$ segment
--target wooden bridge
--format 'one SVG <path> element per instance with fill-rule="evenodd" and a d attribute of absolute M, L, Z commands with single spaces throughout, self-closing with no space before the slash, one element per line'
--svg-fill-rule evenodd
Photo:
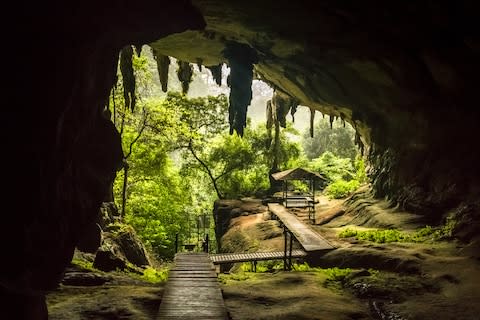
<path fill-rule="evenodd" d="M 230 253 L 214 254 L 210 254 L 210 258 L 214 264 L 230 263 L 234 263 L 254 261 L 279 260 L 284 259 L 284 251 L 278 251 L 274 252 L 265 252 L 243 253 Z M 304 257 L 308 254 L 303 250 L 292 250 L 292 258 L 299 258 Z"/>
<path fill-rule="evenodd" d="M 268 206 L 270 212 L 279 219 L 291 235 L 293 235 L 302 247 L 307 253 L 307 254 L 324 252 L 335 249 L 328 241 L 319 234 L 311 229 L 308 225 L 301 221 L 294 215 L 287 210 L 284 206 L 276 203 L 269 203 Z"/>
<path fill-rule="evenodd" d="M 223 297 L 218 282 L 214 266 L 206 253 L 178 253 L 175 258 L 175 267 L 169 271 L 169 278 L 162 298 L 157 320 L 228 320 L 228 315 L 224 304 Z"/>
<path fill-rule="evenodd" d="M 188 320 L 228 320 L 228 315 L 217 279 L 214 264 L 245 262 L 250 261 L 256 264 L 257 261 L 283 259 L 285 269 L 292 269 L 292 258 L 306 257 L 308 255 L 320 255 L 335 248 L 325 239 L 292 214 L 283 206 L 272 203 L 268 205 L 270 212 L 280 220 L 285 230 L 285 250 L 281 252 L 262 252 L 237 254 L 233 253 L 229 254 L 180 253 L 175 256 L 175 266 L 170 272 L 168 281 L 162 298 L 157 320 L 177 320 L 181 319 Z M 303 250 L 292 250 L 293 237 L 299 242 Z M 290 235 L 290 246 L 287 251 L 287 235 Z"/>

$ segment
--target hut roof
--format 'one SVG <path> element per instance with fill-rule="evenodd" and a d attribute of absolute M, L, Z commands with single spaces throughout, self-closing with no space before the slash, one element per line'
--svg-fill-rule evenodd
<path fill-rule="evenodd" d="M 291 169 L 275 173 L 272 174 L 273 179 L 277 180 L 322 180 L 326 181 L 327 179 L 325 176 L 319 173 L 312 172 L 302 168 L 294 168 L 292 169 Z"/>

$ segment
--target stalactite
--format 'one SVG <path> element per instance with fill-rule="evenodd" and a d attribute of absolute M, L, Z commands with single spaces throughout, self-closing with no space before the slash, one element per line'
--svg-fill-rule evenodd
<path fill-rule="evenodd" d="M 335 116 L 330 115 L 329 118 L 330 126 L 331 130 L 333 127 L 333 123 L 335 120 Z"/>
<path fill-rule="evenodd" d="M 179 67 L 177 71 L 177 75 L 182 85 L 182 91 L 185 95 L 188 92 L 190 83 L 191 83 L 193 74 L 193 69 L 190 63 L 178 60 L 177 62 Z"/>
<path fill-rule="evenodd" d="M 253 77 L 253 64 L 258 62 L 256 51 L 249 46 L 245 44 L 230 41 L 226 45 L 223 55 L 227 58 L 231 69 L 230 76 L 230 83 L 229 112 L 230 134 L 233 134 L 234 131 L 243 137 L 243 132 L 246 125 L 246 118 L 247 110 L 252 98 L 252 89 L 251 89 Z"/>
<path fill-rule="evenodd" d="M 218 86 L 221 86 L 222 82 L 222 64 L 218 64 L 220 65 L 210 66 L 205 67 L 210 70 L 213 78 Z"/>
<path fill-rule="evenodd" d="M 343 128 L 345 128 L 346 124 L 345 120 L 343 119 L 342 118 Z"/>
<path fill-rule="evenodd" d="M 156 50 L 152 48 L 153 55 L 156 61 L 157 65 L 157 69 L 159 76 L 159 77 L 163 92 L 167 92 L 168 90 L 168 75 L 170 63 L 171 62 L 169 57 L 161 54 L 156 51 Z"/>
<path fill-rule="evenodd" d="M 294 116 L 297 110 L 298 105 L 296 104 L 294 105 L 292 105 L 291 110 L 290 112 L 292 117 L 292 121 L 293 123 L 295 122 L 295 118 Z"/>
<path fill-rule="evenodd" d="M 355 135 L 355 139 L 354 140 L 355 144 L 359 146 L 361 153 L 362 157 L 364 154 L 364 145 L 358 132 L 356 131 Z"/>
<path fill-rule="evenodd" d="M 316 110 L 312 108 L 310 108 L 310 135 L 312 139 L 314 136 L 314 124 L 315 112 Z"/>
<path fill-rule="evenodd" d="M 122 76 L 124 93 L 125 104 L 125 108 L 130 108 L 133 113 L 136 101 L 135 90 L 135 79 L 132 60 L 133 56 L 133 49 L 130 44 L 122 49 L 120 56 L 120 68 Z"/>
<path fill-rule="evenodd" d="M 141 55 L 142 48 L 142 44 L 135 44 L 134 46 L 138 57 L 142 56 Z"/>
<path fill-rule="evenodd" d="M 295 104 L 294 99 L 285 93 L 279 90 L 275 89 L 272 99 L 272 103 L 275 116 L 275 120 L 279 123 L 281 127 L 286 128 L 286 117 L 292 106 Z"/>
<path fill-rule="evenodd" d="M 266 122 L 267 134 L 266 149 L 269 149 L 271 145 L 272 139 L 272 127 L 275 119 L 274 118 L 274 113 L 272 105 L 271 100 L 268 100 L 266 106 L 266 118 L 267 116 Z"/>
<path fill-rule="evenodd" d="M 196 62 L 200 72 L 202 72 L 203 60 L 202 58 L 196 58 Z"/>

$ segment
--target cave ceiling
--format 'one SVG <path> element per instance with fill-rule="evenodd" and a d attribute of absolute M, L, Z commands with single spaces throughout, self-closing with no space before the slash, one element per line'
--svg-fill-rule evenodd
<path fill-rule="evenodd" d="M 211 66 L 228 62 L 223 53 L 227 43 L 232 41 L 247 44 L 258 54 L 258 62 L 254 67 L 254 75 L 299 100 L 300 104 L 309 106 L 324 113 L 340 117 L 353 124 L 362 135 L 365 143 L 370 144 L 372 139 L 372 129 L 380 131 L 373 138 L 378 145 L 394 145 L 398 130 L 403 130 L 406 123 L 418 128 L 426 127 L 431 108 L 447 110 L 453 107 L 444 101 L 468 99 L 469 85 L 465 79 L 473 76 L 474 66 L 479 65 L 474 60 L 480 44 L 472 31 L 477 19 L 469 12 L 469 1 L 456 3 L 455 11 L 448 5 L 431 2 L 373 1 L 354 2 L 320 1 L 257 1 L 253 3 L 230 1 L 210 1 L 194 0 L 193 4 L 198 7 L 204 16 L 206 23 L 206 29 L 174 34 L 150 43 L 154 50 L 181 60 Z M 414 141 L 411 147 L 422 147 L 422 142 Z"/>

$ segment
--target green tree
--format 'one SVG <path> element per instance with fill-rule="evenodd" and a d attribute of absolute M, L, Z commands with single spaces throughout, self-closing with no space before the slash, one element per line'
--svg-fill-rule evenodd
<path fill-rule="evenodd" d="M 306 156 L 311 160 L 317 158 L 328 151 L 339 157 L 346 158 L 353 160 L 358 152 L 357 148 L 354 143 L 355 131 L 350 124 L 344 122 L 340 119 L 333 120 L 332 127 L 328 118 L 322 118 L 316 122 L 314 130 L 314 137 L 310 138 L 310 131 L 305 131 L 302 136 L 302 143 Z"/>

